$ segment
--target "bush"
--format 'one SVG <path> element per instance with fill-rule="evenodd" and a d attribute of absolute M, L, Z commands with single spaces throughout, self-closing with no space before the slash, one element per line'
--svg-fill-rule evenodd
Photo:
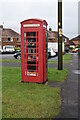
<path fill-rule="evenodd" d="M 18 47 L 13 48 L 15 49 L 15 52 L 21 49 Z"/>
<path fill-rule="evenodd" d="M 74 48 L 72 47 L 71 47 L 69 49 L 71 53 Z"/>
<path fill-rule="evenodd" d="M 80 56 L 80 48 L 79 46 L 78 53 Z"/>

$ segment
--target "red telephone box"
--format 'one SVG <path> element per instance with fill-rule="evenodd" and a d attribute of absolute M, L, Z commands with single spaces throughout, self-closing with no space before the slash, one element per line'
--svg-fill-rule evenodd
<path fill-rule="evenodd" d="M 47 22 L 45 20 L 35 19 L 28 19 L 26 20 L 21 22 L 21 81 L 24 82 L 32 82 L 43 83 L 47 80 L 48 68 L 48 37 L 47 26 Z"/>

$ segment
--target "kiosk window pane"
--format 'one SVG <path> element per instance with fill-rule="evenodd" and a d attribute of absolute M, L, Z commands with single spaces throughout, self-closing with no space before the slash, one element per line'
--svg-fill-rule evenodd
<path fill-rule="evenodd" d="M 31 70 L 27 70 L 27 76 L 36 76 L 36 72 Z"/>
<path fill-rule="evenodd" d="M 26 33 L 24 31 L 24 37 L 26 37 Z"/>
<path fill-rule="evenodd" d="M 47 31 L 45 31 L 45 41 L 46 53 L 46 76 L 47 74 L 47 66 L 48 68 L 47 63 L 48 56 L 47 55 L 48 51 L 47 40 Z"/>
<path fill-rule="evenodd" d="M 27 49 L 27 53 L 36 53 L 36 49 Z"/>
<path fill-rule="evenodd" d="M 36 48 L 36 43 L 27 43 L 27 48 Z"/>
<path fill-rule="evenodd" d="M 37 31 L 37 35 L 38 37 L 38 33 Z"/>
<path fill-rule="evenodd" d="M 38 43 L 38 39 L 37 37 L 37 41 Z"/>
<path fill-rule="evenodd" d="M 36 60 L 36 55 L 34 55 L 28 54 L 27 57 L 27 62 L 30 61 L 32 62 L 32 65 Z"/>
<path fill-rule="evenodd" d="M 24 34 L 24 41 L 26 41 L 26 44 L 24 44 L 25 58 L 25 75 L 30 76 L 38 76 L 38 32 L 27 32 L 25 33 Z"/>
<path fill-rule="evenodd" d="M 27 36 L 36 36 L 36 32 L 27 32 Z"/>
<path fill-rule="evenodd" d="M 28 37 L 27 42 L 36 42 L 36 38 L 29 38 Z"/>

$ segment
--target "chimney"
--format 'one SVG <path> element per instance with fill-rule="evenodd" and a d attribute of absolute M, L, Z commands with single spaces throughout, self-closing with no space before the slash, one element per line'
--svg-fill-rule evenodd
<path fill-rule="evenodd" d="M 52 31 L 52 28 L 50 26 L 49 31 Z"/>
<path fill-rule="evenodd" d="M 0 25 L 0 29 L 3 29 L 3 25 Z"/>

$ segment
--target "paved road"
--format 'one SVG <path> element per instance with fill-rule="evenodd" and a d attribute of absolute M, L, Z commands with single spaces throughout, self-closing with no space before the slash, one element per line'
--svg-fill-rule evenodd
<path fill-rule="evenodd" d="M 14 59 L 14 54 L 0 54 L 0 59 Z"/>
<path fill-rule="evenodd" d="M 16 67 L 20 67 L 21 65 L 21 63 L 17 62 L 19 63 L 16 62 L 12 63 L 14 62 L 10 63 L 6 62 L 8 63 L 5 62 L 1 63 L 0 61 L 0 67 L 1 65 L 4 66 Z M 14 56 L 14 54 L 2 54 L 4 55 L 0 54 L 0 59 L 6 59 L 10 60 L 15 59 Z M 56 57 L 53 57 L 49 59 L 50 60 L 51 59 L 52 61 L 52 59 L 55 60 L 57 59 L 57 55 Z"/>
<path fill-rule="evenodd" d="M 61 106 L 61 110 L 59 115 L 58 118 L 68 118 L 66 119 L 73 118 L 77 118 L 79 117 L 80 119 L 80 113 L 79 115 L 80 107 L 78 110 L 78 106 L 80 106 L 79 103 L 80 98 L 79 96 L 80 92 L 79 91 L 80 85 L 80 81 L 77 80 L 80 79 L 80 61 L 79 63 L 80 59 L 80 56 L 76 55 L 78 54 L 73 54 L 72 60 L 71 61 L 69 66 L 69 64 L 65 64 L 62 66 L 69 69 L 69 74 L 67 78 L 64 83 L 51 83 L 50 81 L 49 86 L 54 87 L 60 87 L 61 89 L 61 102 L 62 102 Z M 52 67 L 57 67 L 57 64 L 49 64 L 48 66 L 51 68 Z"/>
<path fill-rule="evenodd" d="M 52 87 L 60 87 L 61 89 L 61 95 L 60 93 L 61 97 L 61 103 L 62 101 L 61 106 L 61 110 L 59 116 L 56 118 L 61 118 L 65 119 L 64 118 L 68 119 L 70 118 L 74 119 L 73 118 L 77 119 L 79 117 L 80 119 L 80 107 L 78 106 L 80 106 L 79 102 L 80 98 L 79 94 L 80 95 L 79 89 L 80 87 L 80 81 L 78 81 L 80 78 L 80 61 L 79 63 L 80 59 L 80 56 L 76 55 L 78 54 L 73 54 L 72 60 L 71 61 L 69 66 L 69 64 L 65 64 L 63 65 L 64 67 L 69 69 L 69 74 L 67 78 L 64 83 L 58 83 L 60 82 L 56 83 L 50 82 L 47 84 Z M 50 64 L 47 66 L 52 67 L 57 67 L 57 64 Z M 79 110 L 78 108 L 79 107 Z"/>
<path fill-rule="evenodd" d="M 0 59 L 15 59 L 14 56 L 14 54 L 0 54 Z M 59 58 L 56 56 L 48 59 L 51 60 L 55 60 Z"/>

